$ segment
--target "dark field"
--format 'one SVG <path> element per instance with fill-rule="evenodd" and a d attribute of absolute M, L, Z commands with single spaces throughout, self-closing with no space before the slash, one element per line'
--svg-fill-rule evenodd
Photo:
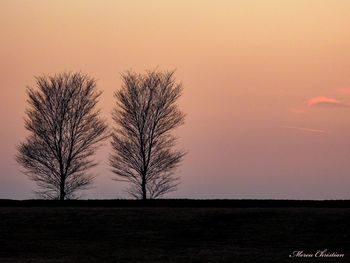
<path fill-rule="evenodd" d="M 125 203 L 134 207 L 115 207 L 108 205 L 100 207 L 89 207 L 87 200 L 80 208 L 76 205 L 61 207 L 44 207 L 43 203 L 38 203 L 39 208 L 32 205 L 17 205 L 17 207 L 0 207 L 0 263 L 25 262 L 350 262 L 350 210 L 347 206 L 333 203 L 333 207 L 318 204 L 293 207 L 293 203 L 285 203 L 287 207 L 277 207 L 281 204 L 267 205 L 263 203 L 252 203 L 246 207 L 242 204 L 229 207 L 229 203 L 215 207 L 198 203 L 198 207 L 174 205 L 170 207 L 152 205 L 143 207 L 137 203 Z M 303 250 L 308 253 L 324 250 L 346 254 L 344 258 L 288 258 L 289 254 L 296 250 Z"/>

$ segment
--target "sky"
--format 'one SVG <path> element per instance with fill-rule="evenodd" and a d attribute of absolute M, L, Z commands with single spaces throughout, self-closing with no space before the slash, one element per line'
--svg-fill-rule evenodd
<path fill-rule="evenodd" d="M 14 158 L 17 144 L 25 139 L 24 119 L 26 104 L 26 87 L 35 85 L 35 76 L 58 73 L 64 71 L 80 71 L 96 78 L 98 87 L 103 93 L 98 105 L 109 124 L 113 125 L 110 115 L 115 101 L 113 93 L 121 87 L 120 74 L 128 70 L 142 73 L 149 69 L 176 70 L 175 77 L 185 87 L 178 106 L 186 113 L 186 124 L 174 132 L 180 137 L 178 148 L 189 151 L 177 174 L 182 177 L 179 189 L 166 197 L 178 198 L 339 199 L 350 199 L 350 1 L 344 0 L 264 0 L 216 0 L 184 0 L 174 1 L 152 0 L 73 0 L 50 1 L 42 0 L 0 0 L 0 128 L 0 198 L 22 199 L 34 198 L 35 184 L 23 175 Z M 83 193 L 82 198 L 127 198 L 126 185 L 112 180 L 114 176 L 108 164 L 109 145 L 107 141 L 96 155 L 99 164 L 94 170 L 96 177 L 93 187 Z"/>

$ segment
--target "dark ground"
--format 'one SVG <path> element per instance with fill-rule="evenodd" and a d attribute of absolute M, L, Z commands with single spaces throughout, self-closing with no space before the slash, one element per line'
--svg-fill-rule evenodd
<path fill-rule="evenodd" d="M 350 262 L 350 201 L 340 201 L 318 202 L 313 201 L 229 200 L 225 201 L 213 200 L 198 201 L 192 200 L 162 200 L 145 203 L 137 201 L 118 200 L 110 201 L 72 201 L 63 203 L 48 201 L 16 201 L 0 200 L 0 263 L 27 262 L 170 262 L 345 262 Z M 296 250 L 304 250 L 305 254 L 324 250 L 346 254 L 344 258 L 288 258 L 289 254 Z"/>

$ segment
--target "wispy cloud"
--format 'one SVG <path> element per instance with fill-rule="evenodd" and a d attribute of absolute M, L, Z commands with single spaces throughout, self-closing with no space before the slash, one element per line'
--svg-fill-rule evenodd
<path fill-rule="evenodd" d="M 307 110 L 305 106 L 301 107 L 300 106 L 298 107 L 290 107 L 288 110 L 289 112 L 294 113 L 301 114 L 306 112 Z"/>
<path fill-rule="evenodd" d="M 339 88 L 337 91 L 337 93 L 345 95 L 350 95 L 350 88 L 348 87 L 346 88 Z"/>
<path fill-rule="evenodd" d="M 324 130 L 316 129 L 315 129 L 303 127 L 289 126 L 284 126 L 289 129 L 293 129 L 303 131 L 312 133 L 325 134 L 330 133 Z"/>
<path fill-rule="evenodd" d="M 315 106 L 319 107 L 338 108 L 345 108 L 350 107 L 350 105 L 342 102 L 336 99 L 323 96 L 318 96 L 309 99 L 305 101 L 305 104 L 310 107 L 315 107 Z"/>

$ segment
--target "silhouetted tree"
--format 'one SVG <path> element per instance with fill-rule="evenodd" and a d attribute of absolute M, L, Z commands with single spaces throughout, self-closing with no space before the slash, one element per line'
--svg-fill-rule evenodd
<path fill-rule="evenodd" d="M 117 102 L 113 114 L 113 118 L 117 126 L 114 130 L 112 136 L 112 143 L 113 153 L 110 157 L 110 163 L 113 171 L 117 176 L 116 181 L 130 182 L 130 187 L 128 191 L 131 195 L 139 199 L 156 198 L 175 190 L 179 182 L 179 178 L 173 175 L 176 169 L 184 157 L 185 152 L 173 149 L 176 143 L 177 138 L 171 134 L 171 131 L 184 123 L 184 115 L 178 108 L 176 104 L 177 99 L 181 96 L 182 88 L 180 84 L 175 83 L 174 76 L 174 72 L 164 72 L 152 71 L 145 74 L 137 74 L 132 72 L 128 72 L 122 75 L 123 84 L 121 89 L 115 93 Z"/>
<path fill-rule="evenodd" d="M 18 146 L 17 162 L 25 168 L 24 172 L 41 188 L 37 193 L 45 198 L 64 200 L 68 198 L 73 198 L 76 191 L 85 189 L 93 182 L 93 175 L 85 172 L 97 164 L 91 158 L 95 151 L 103 140 L 108 136 L 106 122 L 99 117 L 100 111 L 95 107 L 102 92 L 96 91 L 96 81 L 87 75 L 79 73 L 62 73 L 52 76 L 44 76 L 36 78 L 37 89 L 27 88 L 29 106 L 26 111 L 25 127 L 30 133 L 25 142 Z"/>

